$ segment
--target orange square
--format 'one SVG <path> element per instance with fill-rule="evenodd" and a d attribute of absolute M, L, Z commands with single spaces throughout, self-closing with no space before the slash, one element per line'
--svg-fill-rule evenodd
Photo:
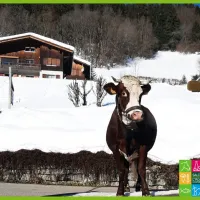
<path fill-rule="evenodd" d="M 179 184 L 191 184 L 191 172 L 179 172 Z"/>

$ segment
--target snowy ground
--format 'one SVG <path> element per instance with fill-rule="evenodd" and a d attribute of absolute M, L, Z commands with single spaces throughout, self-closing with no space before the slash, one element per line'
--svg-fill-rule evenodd
<path fill-rule="evenodd" d="M 15 96 L 14 105 L 11 110 L 7 110 L 8 92 L 8 77 L 0 77 L 0 107 L 3 112 L 0 115 L 0 151 L 10 150 L 15 151 L 21 149 L 32 149 L 37 148 L 47 152 L 51 151 L 56 152 L 77 152 L 83 149 L 95 152 L 101 150 L 110 153 L 105 141 L 105 137 L 106 129 L 115 104 L 99 108 L 94 105 L 95 99 L 93 93 L 90 94 L 88 100 L 89 106 L 76 108 L 72 104 L 68 99 L 67 90 L 67 85 L 71 81 L 65 80 L 43 79 L 21 78 L 13 78 L 15 90 Z M 152 89 L 148 95 L 143 97 L 142 103 L 150 109 L 155 116 L 158 126 L 158 135 L 154 148 L 149 152 L 149 156 L 155 160 L 161 161 L 165 163 L 172 163 L 177 162 L 181 159 L 189 158 L 199 154 L 199 133 L 198 129 L 199 125 L 200 101 L 200 94 L 187 91 L 186 85 L 180 86 L 172 86 L 165 84 L 152 84 Z M 187 77 L 198 72 L 194 63 L 200 55 L 193 55 L 181 56 L 179 57 L 182 70 L 178 66 L 176 78 L 178 78 L 178 72 L 181 78 L 184 73 Z M 168 54 L 169 65 L 165 59 L 163 59 L 163 65 L 171 67 L 173 59 L 178 60 L 177 55 L 171 58 Z M 107 95 L 103 103 L 114 103 L 114 96 Z M 117 76 L 117 70 L 110 75 L 111 69 L 104 75 L 108 77 L 111 75 Z M 145 64 L 149 69 L 151 61 Z M 99 73 L 105 73 L 105 70 L 99 70 Z M 151 76 L 152 71 L 150 70 L 148 76 Z M 122 69 L 118 69 L 119 76 Z M 92 83 L 90 82 L 88 86 L 89 89 Z M 159 76 L 164 77 L 165 73 Z"/>

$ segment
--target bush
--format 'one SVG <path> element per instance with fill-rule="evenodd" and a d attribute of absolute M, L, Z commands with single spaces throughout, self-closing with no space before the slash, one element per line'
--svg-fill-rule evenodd
<path fill-rule="evenodd" d="M 83 101 L 83 105 L 82 103 L 83 106 L 87 105 L 87 97 L 92 90 L 92 87 L 91 89 L 87 91 L 86 88 L 87 80 L 85 79 L 82 83 L 81 88 L 82 86 L 82 92 L 79 88 L 80 94 L 80 96 Z"/>
<path fill-rule="evenodd" d="M 102 106 L 102 102 L 105 97 L 107 94 L 103 87 L 104 87 L 105 83 L 106 85 L 106 80 L 101 76 L 97 78 L 96 82 L 96 86 L 95 90 L 93 90 L 94 93 L 96 97 L 96 104 L 99 108 L 100 107 Z"/>
<path fill-rule="evenodd" d="M 73 103 L 75 107 L 79 107 L 80 105 L 80 90 L 77 82 L 76 80 L 74 81 L 70 84 L 69 83 L 68 90 L 68 94 L 69 100 Z"/>
<path fill-rule="evenodd" d="M 183 75 L 182 79 L 181 79 L 179 84 L 182 85 L 187 84 L 187 80 L 185 75 Z"/>

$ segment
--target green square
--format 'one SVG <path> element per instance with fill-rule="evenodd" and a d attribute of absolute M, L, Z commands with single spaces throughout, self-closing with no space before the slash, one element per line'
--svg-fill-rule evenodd
<path fill-rule="evenodd" d="M 192 184 L 200 184 L 200 173 L 198 172 L 199 173 L 194 173 L 193 171 L 192 176 Z"/>
<path fill-rule="evenodd" d="M 183 185 L 179 185 L 179 196 L 190 197 L 192 196 L 192 193 L 191 188 L 192 190 L 191 184 L 181 184 Z"/>
<path fill-rule="evenodd" d="M 179 163 L 179 172 L 191 172 L 191 160 L 180 160 Z"/>

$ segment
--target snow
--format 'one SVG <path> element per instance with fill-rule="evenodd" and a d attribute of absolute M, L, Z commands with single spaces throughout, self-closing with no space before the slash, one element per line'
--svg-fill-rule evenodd
<path fill-rule="evenodd" d="M 0 37 L 0 43 L 5 40 L 14 39 L 15 39 L 28 36 L 40 39 L 45 41 L 48 42 L 52 43 L 61 47 L 63 47 L 70 50 L 74 51 L 74 47 L 70 45 L 68 45 L 64 43 L 58 41 L 44 36 L 34 33 L 30 32 L 28 32 L 26 33 L 13 35 L 4 37 Z"/>
<path fill-rule="evenodd" d="M 72 82 L 66 79 L 62 80 L 58 79 L 38 79 L 13 77 L 13 83 L 15 88 L 14 99 L 14 105 L 11 110 L 7 109 L 8 93 L 8 77 L 0 77 L 0 108 L 2 112 L 0 115 L 0 151 L 7 151 L 5 150 L 15 151 L 21 149 L 40 149 L 46 152 L 54 151 L 52 152 L 71 153 L 86 150 L 94 152 L 102 150 L 111 153 L 106 144 L 105 137 L 107 126 L 114 108 L 114 102 L 115 96 L 107 95 L 102 103 L 108 106 L 96 107 L 94 94 L 91 92 L 88 97 L 88 106 L 75 108 L 68 98 L 67 89 L 67 85 Z M 173 86 L 162 83 L 152 83 L 152 89 L 148 95 L 142 97 L 142 104 L 150 109 L 156 118 L 158 126 L 158 132 L 157 139 L 154 146 L 149 153 L 149 157 L 155 160 L 165 163 L 176 163 L 182 159 L 187 159 L 199 154 L 199 133 L 198 129 L 199 125 L 200 101 L 200 97 L 199 93 L 193 93 L 187 90 L 186 85 L 178 86 Z M 183 59 L 184 55 L 180 54 L 180 61 L 182 72 L 177 71 L 181 68 L 177 65 L 176 77 L 184 72 L 187 77 L 197 72 L 197 61 L 196 66 L 188 65 L 189 61 L 193 63 L 191 59 L 192 56 L 197 60 L 198 55 L 186 55 L 187 59 Z M 98 69 L 97 71 L 102 73 L 111 80 L 110 75 L 119 76 L 124 69 L 120 69 L 112 70 L 114 74 L 109 70 Z M 175 52 L 176 56 L 168 56 L 170 64 L 173 59 L 178 60 L 178 54 Z M 146 70 L 149 71 L 149 76 L 154 73 L 149 69 L 150 64 L 146 61 Z M 94 84 L 89 80 L 87 87 L 89 88 Z M 159 75 L 163 77 L 167 70 L 163 70 L 163 74 Z M 165 63 L 164 66 L 172 66 Z M 160 63 L 160 57 L 157 62 Z M 149 63 L 153 61 L 149 59 Z"/>
<path fill-rule="evenodd" d="M 74 60 L 76 60 L 90 66 L 92 64 L 90 62 L 83 59 L 77 56 L 74 56 Z"/>
<path fill-rule="evenodd" d="M 150 192 L 151 196 L 178 196 L 179 192 L 178 190 L 170 190 L 168 191 L 154 191 Z M 89 196 L 93 197 L 98 196 L 116 196 L 116 193 L 112 193 L 98 192 L 90 192 L 86 193 L 79 193 L 71 196 Z M 134 192 L 132 193 L 125 193 L 125 196 L 142 196 L 142 192 Z"/>
<path fill-rule="evenodd" d="M 135 61 L 130 61 L 125 68 L 119 65 L 117 69 L 112 69 L 108 70 L 104 69 L 97 69 L 96 71 L 100 74 L 107 77 L 112 76 L 119 78 L 124 75 L 128 74 L 132 74 L 140 76 L 145 76 L 157 78 L 168 78 L 181 79 L 184 74 L 188 80 L 190 80 L 192 75 L 194 75 L 198 73 L 198 61 L 200 60 L 200 56 L 198 53 L 192 54 L 187 54 L 176 52 L 164 51 L 160 51 L 156 54 L 155 59 L 148 59 L 136 58 Z"/>

